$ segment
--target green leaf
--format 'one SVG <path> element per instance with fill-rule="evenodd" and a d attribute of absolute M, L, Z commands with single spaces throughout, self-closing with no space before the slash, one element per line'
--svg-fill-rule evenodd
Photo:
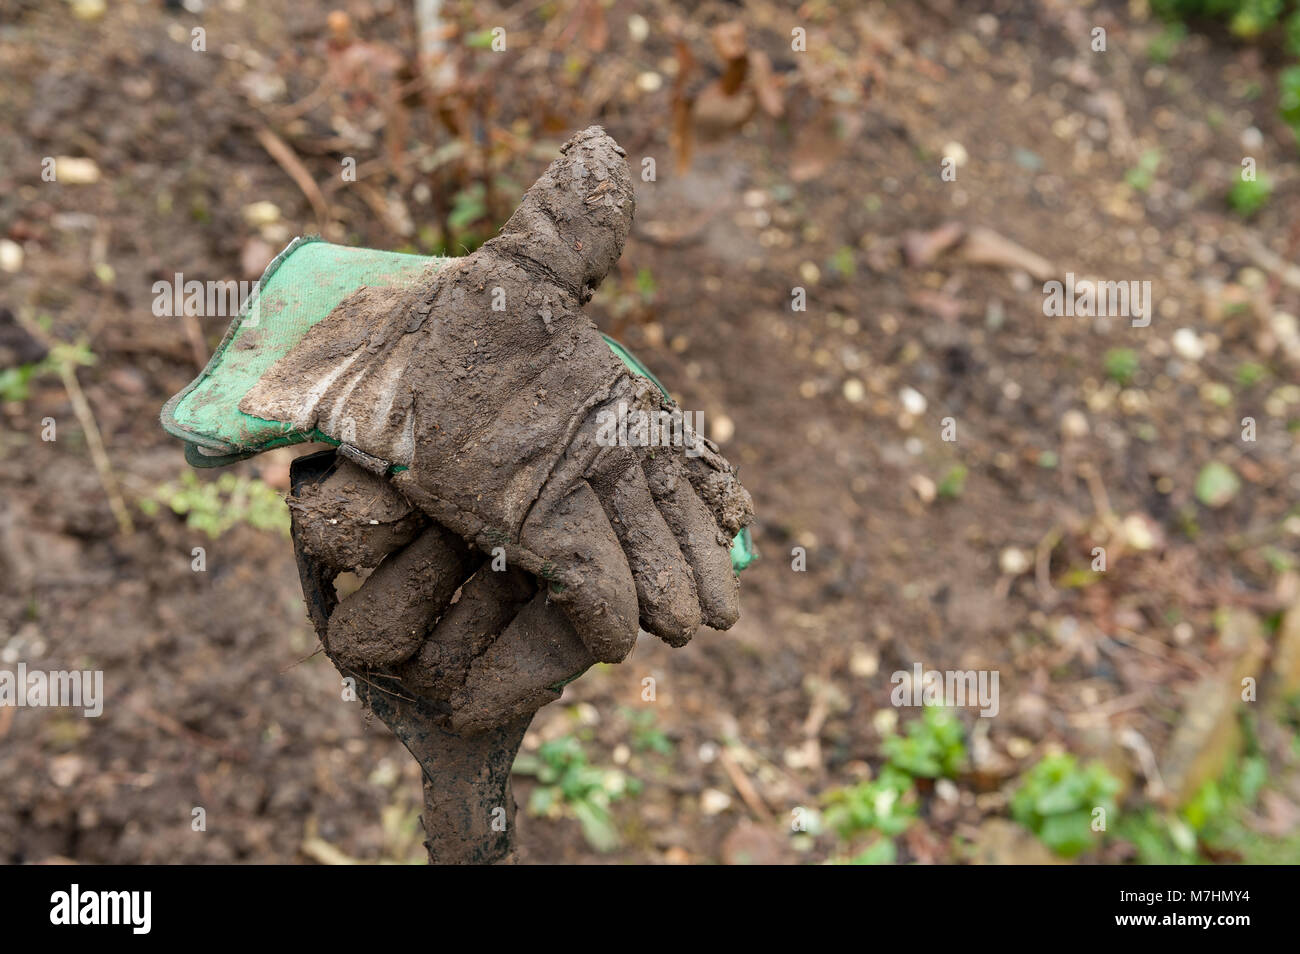
<path fill-rule="evenodd" d="M 879 839 L 868 848 L 851 859 L 850 864 L 857 865 L 890 865 L 896 863 L 897 857 L 897 848 L 892 839 Z"/>
<path fill-rule="evenodd" d="M 1211 461 L 1202 468 L 1195 481 L 1195 494 L 1198 500 L 1206 506 L 1215 509 L 1223 507 L 1235 497 L 1241 486 L 1241 480 L 1230 467 L 1220 461 Z"/>
<path fill-rule="evenodd" d="M 1044 820 L 1038 835 L 1044 843 L 1056 853 L 1064 857 L 1074 857 L 1090 845 L 1092 838 L 1091 825 L 1091 813 L 1087 811 L 1077 811 L 1067 814 L 1050 816 Z"/>
<path fill-rule="evenodd" d="M 1300 66 L 1291 66 L 1279 73 L 1279 110 L 1285 121 L 1295 129 L 1300 128 Z"/>
<path fill-rule="evenodd" d="M 949 469 L 938 485 L 937 490 L 938 495 L 946 499 L 953 499 L 962 495 L 967 477 L 967 469 L 964 465 L 956 464 Z"/>
<path fill-rule="evenodd" d="M 621 839 L 608 814 L 604 808 L 589 801 L 580 801 L 572 805 L 574 814 L 580 824 L 586 839 L 593 848 L 602 853 L 612 851 L 620 845 Z"/>
<path fill-rule="evenodd" d="M 550 812 L 556 800 L 556 789 L 551 786 L 538 785 L 532 792 L 528 804 L 528 814 L 535 816 L 545 816 Z"/>
<path fill-rule="evenodd" d="M 1105 375 L 1121 385 L 1128 385 L 1139 370 L 1139 360 L 1136 352 L 1127 348 L 1115 348 L 1107 350 L 1103 360 Z"/>
<path fill-rule="evenodd" d="M 1108 818 L 1116 812 L 1114 797 L 1120 783 L 1101 765 L 1096 763 L 1081 768 L 1072 754 L 1060 753 L 1045 757 L 1025 774 L 1021 787 L 1013 794 L 1010 805 L 1012 817 L 1034 833 L 1056 853 L 1069 857 L 1077 854 L 1094 843 L 1091 822 L 1094 809 L 1101 808 Z"/>

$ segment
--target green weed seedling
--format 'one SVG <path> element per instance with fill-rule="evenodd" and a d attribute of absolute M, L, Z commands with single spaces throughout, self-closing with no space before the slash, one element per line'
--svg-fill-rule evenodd
<path fill-rule="evenodd" d="M 1254 179 L 1249 180 L 1238 177 L 1228 193 L 1228 201 L 1235 212 L 1243 218 L 1250 218 L 1266 205 L 1272 193 L 1272 182 L 1261 173 Z"/>
<path fill-rule="evenodd" d="M 1107 351 L 1103 360 L 1104 369 L 1106 376 L 1122 386 L 1128 385 L 1137 373 L 1139 369 L 1139 359 L 1137 354 L 1134 350 L 1126 348 L 1112 348 Z"/>
<path fill-rule="evenodd" d="M 32 380 L 48 373 L 57 373 L 62 365 L 66 364 L 72 367 L 85 367 L 94 365 L 98 358 L 83 341 L 69 344 L 63 343 L 55 344 L 48 355 L 38 361 L 0 369 L 0 402 L 25 402 L 30 396 L 29 384 Z"/>
<path fill-rule="evenodd" d="M 945 499 L 956 499 L 963 494 L 968 473 L 967 468 L 960 464 L 956 464 L 949 468 L 938 485 L 937 490 L 939 496 Z"/>
<path fill-rule="evenodd" d="M 1178 52 L 1186 38 L 1187 28 L 1181 23 L 1175 22 L 1169 24 L 1149 42 L 1147 50 L 1148 59 L 1158 64 L 1167 64 Z"/>
<path fill-rule="evenodd" d="M 1094 843 L 1093 825 L 1094 813 L 1100 808 L 1108 819 L 1116 814 L 1115 796 L 1120 787 L 1119 781 L 1098 762 L 1082 767 L 1071 753 L 1048 755 L 1029 770 L 1021 786 L 1012 797 L 1010 807 L 1013 819 L 1030 830 L 1054 852 L 1064 857 L 1074 857 Z"/>
<path fill-rule="evenodd" d="M 290 524 L 288 510 L 279 492 L 260 480 L 227 472 L 214 481 L 201 481 L 193 471 L 186 470 L 178 480 L 159 486 L 152 495 L 139 501 L 140 509 L 148 516 L 154 516 L 163 505 L 185 518 L 187 525 L 216 539 L 237 524 L 245 523 L 256 529 L 271 530 L 289 536 Z"/>
<path fill-rule="evenodd" d="M 1124 177 L 1127 184 L 1137 191 L 1144 193 L 1148 191 L 1154 183 L 1161 163 L 1161 152 L 1156 149 L 1147 149 L 1139 157 L 1137 166 L 1127 170 Z"/>
<path fill-rule="evenodd" d="M 30 381 L 41 373 L 45 362 L 33 362 L 12 367 L 0 369 L 0 402 L 25 402 L 30 395 L 29 386 Z"/>
<path fill-rule="evenodd" d="M 897 850 L 893 838 L 907 830 L 918 814 L 918 799 L 915 778 L 956 777 L 966 765 L 967 757 L 963 726 L 955 714 L 941 706 L 927 706 L 920 717 L 910 722 L 905 735 L 890 735 L 884 740 L 882 750 L 887 760 L 875 778 L 850 786 L 830 790 L 823 797 L 823 822 L 847 844 L 866 836 L 876 836 L 866 848 L 840 861 L 855 864 L 891 864 L 896 860 Z"/>
<path fill-rule="evenodd" d="M 580 740 L 570 734 L 541 744 L 536 754 L 524 752 L 517 756 L 513 769 L 516 773 L 535 777 L 538 782 L 530 797 L 527 808 L 529 815 L 548 818 L 569 817 L 578 821 L 588 843 L 597 851 L 608 852 L 620 846 L 621 838 L 609 812 L 611 802 L 640 793 L 640 781 L 616 769 L 603 769 L 590 765 Z"/>
<path fill-rule="evenodd" d="M 926 706 L 921 717 L 910 722 L 905 736 L 894 735 L 884 740 L 883 751 L 891 765 L 912 776 L 925 778 L 954 777 L 964 768 L 967 756 L 962 723 L 947 709 L 940 706 Z"/>
<path fill-rule="evenodd" d="M 824 797 L 825 809 L 823 816 L 826 825 L 836 831 L 841 839 L 848 841 L 862 834 L 876 832 L 891 838 L 904 832 L 916 817 L 917 809 L 912 777 L 905 772 L 887 763 L 875 778 L 854 785 L 831 790 Z"/>
<path fill-rule="evenodd" d="M 672 755 L 674 751 L 674 743 L 658 726 L 655 712 L 650 709 L 638 709 L 622 706 L 619 711 L 628 723 L 631 747 L 636 752 L 652 752 L 666 756 Z"/>

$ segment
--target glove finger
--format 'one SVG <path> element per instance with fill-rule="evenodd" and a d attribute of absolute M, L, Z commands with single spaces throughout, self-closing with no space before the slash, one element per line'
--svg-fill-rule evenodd
<path fill-rule="evenodd" d="M 710 509 L 719 527 L 726 531 L 729 537 L 734 537 L 740 529 L 750 523 L 754 515 L 752 498 L 736 476 L 735 469 L 720 452 L 715 443 L 694 432 L 688 423 L 684 423 L 685 449 L 672 448 L 675 459 L 681 464 L 694 490 Z"/>
<path fill-rule="evenodd" d="M 338 457 L 329 476 L 318 482 L 305 485 L 298 494 L 287 499 L 292 514 L 295 544 L 308 556 L 335 571 L 375 567 L 390 553 L 397 551 L 415 539 L 427 524 L 427 518 L 402 497 L 390 481 L 367 471 L 344 459 Z"/>
<path fill-rule="evenodd" d="M 661 449 L 644 449 L 641 459 L 651 493 L 663 518 L 672 531 L 693 573 L 704 624 L 716 629 L 729 629 L 739 617 L 739 584 L 730 559 L 730 536 L 720 529 L 711 510 L 694 490 L 683 468 L 671 453 L 666 453 Z"/>
<path fill-rule="evenodd" d="M 506 627 L 525 604 L 537 593 L 537 580 L 517 568 L 494 573 L 486 564 L 462 586 L 460 597 L 443 615 L 416 654 L 397 670 L 403 684 L 418 694 L 446 702 L 462 681 L 472 660 L 481 654 Z"/>
<path fill-rule="evenodd" d="M 518 208 L 502 227 L 501 233 L 484 244 L 484 250 L 495 252 L 511 260 L 541 265 L 547 278 L 574 293 L 579 302 L 585 302 L 619 258 L 631 228 L 636 199 L 625 151 L 600 127 L 592 125 L 570 139 L 542 177 L 525 194 Z"/>
<path fill-rule="evenodd" d="M 580 675 L 596 661 L 573 628 L 566 615 L 549 604 L 546 592 L 538 592 L 483 654 L 473 661 L 462 687 L 453 694 L 451 724 L 454 730 L 466 732 L 482 731 L 531 713 L 560 697 L 564 684 Z"/>
<path fill-rule="evenodd" d="M 632 651 L 638 632 L 638 616 L 635 584 L 625 554 L 595 492 L 585 480 L 570 484 L 565 492 L 554 490 L 555 481 L 543 491 L 520 531 L 520 546 L 543 561 L 539 567 L 525 567 L 549 582 L 551 599 L 563 608 L 578 635 L 599 662 L 619 662 Z"/>
<path fill-rule="evenodd" d="M 642 627 L 675 647 L 685 645 L 701 624 L 701 611 L 691 571 L 673 533 L 656 506 L 637 456 L 627 448 L 609 448 L 599 459 L 588 480 L 600 498 L 610 522 L 621 544 L 635 583 Z"/>
<path fill-rule="evenodd" d="M 351 667 L 372 668 L 391 666 L 411 657 L 420 647 L 430 623 L 445 611 L 458 587 L 473 568 L 468 549 L 460 539 L 438 526 L 431 526 L 405 548 L 385 558 L 358 590 L 346 597 L 330 616 L 326 645 L 327 650 Z"/>

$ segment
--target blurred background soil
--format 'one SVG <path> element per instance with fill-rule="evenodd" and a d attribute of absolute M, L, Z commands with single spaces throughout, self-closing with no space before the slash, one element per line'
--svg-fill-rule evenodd
<path fill-rule="evenodd" d="M 641 357 L 724 448 L 756 500 L 759 561 L 744 574 L 742 621 L 676 652 L 646 636 L 626 664 L 592 670 L 534 720 L 516 782 L 526 862 L 1028 861 L 1063 847 L 1014 798 L 1060 751 L 1105 768 L 1118 809 L 1077 860 L 1300 861 L 1300 445 L 1300 267 L 1300 176 L 1278 76 L 1290 60 L 1277 30 L 1247 37 L 1215 20 L 1171 26 L 1140 2 L 676 3 L 614 0 L 446 4 L 437 22 L 405 0 L 0 3 L 0 340 L 52 349 L 43 359 L 12 344 L 0 387 L 0 667 L 104 669 L 105 714 L 0 707 L 0 860 L 7 862 L 400 862 L 422 859 L 418 769 L 383 726 L 346 700 L 306 621 L 281 502 L 295 448 L 194 477 L 157 412 L 204 364 L 229 318 L 154 317 L 155 281 L 253 279 L 293 235 L 317 232 L 338 243 L 459 255 L 491 236 L 572 130 L 603 123 L 641 176 L 634 237 L 587 313 Z M 959 711 L 954 764 L 888 784 L 918 711 L 891 706 L 894 671 L 997 670 L 1000 712 Z M 1044 316 L 1042 283 L 1066 274 L 1152 282 L 1152 322 Z M 123 532 L 70 393 L 84 390 L 134 532 Z M 1065 816 L 1098 803 L 1079 770 L 1064 770 Z M 1248 156 L 1270 188 L 1233 191 Z"/>

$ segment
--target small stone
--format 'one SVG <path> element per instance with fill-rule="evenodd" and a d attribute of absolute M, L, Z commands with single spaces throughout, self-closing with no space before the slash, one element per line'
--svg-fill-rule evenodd
<path fill-rule="evenodd" d="M 856 646 L 851 654 L 849 667 L 852 674 L 861 678 L 871 678 L 877 674 L 879 667 L 879 655 L 866 646 Z"/>
<path fill-rule="evenodd" d="M 73 14 L 77 19 L 85 21 L 94 21 L 103 16 L 107 9 L 105 0 L 71 0 L 71 6 Z"/>
<path fill-rule="evenodd" d="M 958 167 L 965 166 L 968 160 L 968 152 L 960 142 L 952 141 L 945 144 L 942 151 L 943 157 L 952 159 L 954 164 Z"/>
<path fill-rule="evenodd" d="M 914 417 L 919 416 L 924 413 L 928 405 L 926 399 L 921 393 L 910 387 L 905 387 L 899 391 L 899 399 L 905 412 Z"/>
<path fill-rule="evenodd" d="M 661 89 L 663 85 L 663 79 L 662 75 L 654 71 L 645 71 L 638 75 L 636 82 L 638 89 L 646 93 L 654 93 Z"/>
<path fill-rule="evenodd" d="M 930 504 L 937 498 L 937 486 L 931 478 L 921 474 L 915 474 L 909 481 L 909 485 L 923 503 Z"/>
<path fill-rule="evenodd" d="M 55 178 L 58 182 L 70 184 L 92 184 L 98 182 L 100 178 L 100 170 L 94 160 L 89 158 L 60 156 L 55 158 Z"/>
<path fill-rule="evenodd" d="M 245 206 L 243 210 L 243 216 L 246 223 L 253 227 L 261 227 L 274 224 L 281 220 L 281 212 L 277 205 L 269 201 L 258 201 Z"/>
<path fill-rule="evenodd" d="M 861 402 L 865 397 L 865 388 L 861 380 L 854 378 L 849 378 L 843 383 L 842 392 L 845 399 L 853 403 Z"/>
<path fill-rule="evenodd" d="M 723 414 L 713 416 L 710 431 L 711 438 L 718 444 L 725 444 L 734 436 L 735 426 L 731 418 Z"/>
<path fill-rule="evenodd" d="M 0 239 L 0 270 L 10 274 L 20 272 L 24 261 L 24 252 L 22 246 L 10 239 Z"/>
<path fill-rule="evenodd" d="M 85 763 L 81 756 L 73 754 L 66 754 L 53 757 L 50 761 L 49 768 L 52 781 L 60 788 L 67 788 L 73 785 L 83 772 Z"/>
<path fill-rule="evenodd" d="M 1238 271 L 1236 277 L 1237 282 L 1246 289 L 1260 291 L 1266 288 L 1268 283 L 1268 276 L 1263 270 L 1253 266 L 1246 266 Z"/>
<path fill-rule="evenodd" d="M 1062 433 L 1066 438 L 1078 439 L 1088 436 L 1090 429 L 1088 420 L 1084 412 L 1072 409 L 1062 415 L 1060 424 Z"/>
<path fill-rule="evenodd" d="M 783 753 L 783 761 L 786 767 L 795 771 L 799 771 L 812 768 L 816 760 L 807 746 L 788 746 Z"/>
<path fill-rule="evenodd" d="M 1026 758 L 1033 752 L 1033 743 L 1029 740 L 1022 737 L 1016 736 L 1008 739 L 1005 746 L 1008 753 L 1011 757 L 1018 760 Z"/>
<path fill-rule="evenodd" d="M 629 35 L 634 43 L 641 44 L 645 42 L 649 35 L 650 27 L 647 19 L 639 14 L 633 14 L 628 17 L 627 24 Z"/>
<path fill-rule="evenodd" d="M 1300 322 L 1295 315 L 1280 311 L 1272 314 L 1270 321 L 1270 329 L 1286 353 L 1293 358 L 1300 359 Z"/>
<path fill-rule="evenodd" d="M 1154 548 L 1158 544 L 1157 529 L 1151 520 L 1143 514 L 1132 514 L 1124 519 L 1122 526 L 1122 532 L 1126 543 L 1135 550 L 1148 551 Z"/>
<path fill-rule="evenodd" d="M 999 567 L 1002 573 L 1011 576 L 1018 576 L 1028 571 L 1031 565 L 1028 557 L 1021 549 L 1014 547 L 1008 547 L 1003 549 L 999 555 Z"/>
<path fill-rule="evenodd" d="M 293 232 L 285 222 L 281 221 L 262 226 L 259 230 L 260 236 L 278 248 L 284 247 L 293 236 Z"/>
<path fill-rule="evenodd" d="M 1193 362 L 1198 362 L 1203 358 L 1206 352 L 1205 345 L 1194 330 L 1187 328 L 1180 328 L 1174 334 L 1171 342 L 1174 352 L 1184 359 Z"/>
<path fill-rule="evenodd" d="M 732 804 L 731 796 L 726 793 L 714 788 L 707 788 L 701 793 L 700 806 L 702 813 L 706 815 L 717 815 L 727 810 Z"/>

